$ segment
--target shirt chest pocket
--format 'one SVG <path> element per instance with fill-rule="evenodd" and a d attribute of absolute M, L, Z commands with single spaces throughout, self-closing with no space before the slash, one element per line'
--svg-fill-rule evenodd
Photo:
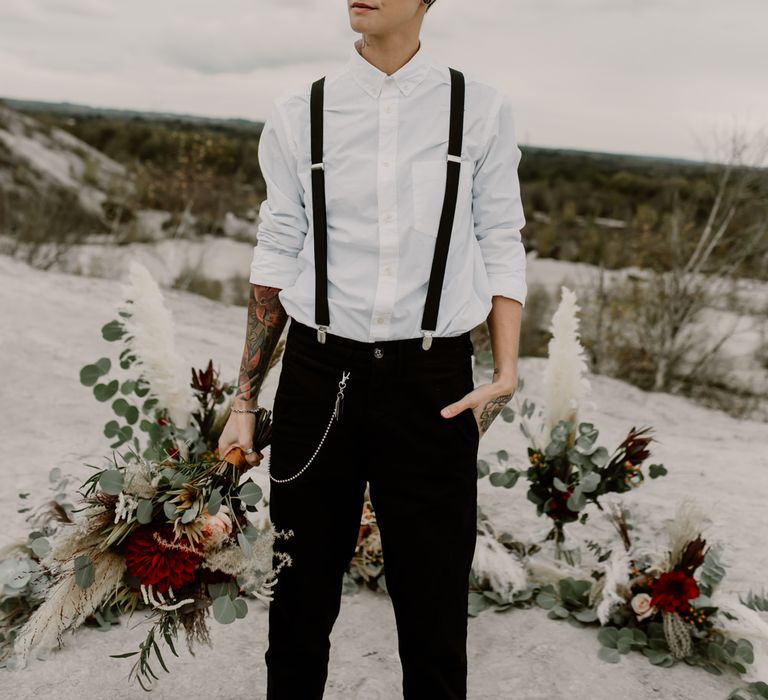
<path fill-rule="evenodd" d="M 432 237 L 437 237 L 445 192 L 447 169 L 447 161 L 442 159 L 412 161 L 412 168 L 413 226 L 416 230 Z M 462 159 L 459 180 L 456 209 L 456 217 L 471 202 L 472 190 L 472 161 Z"/>

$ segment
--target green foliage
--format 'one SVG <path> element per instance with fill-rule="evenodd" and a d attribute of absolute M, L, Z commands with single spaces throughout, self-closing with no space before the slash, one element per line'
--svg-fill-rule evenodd
<path fill-rule="evenodd" d="M 153 680 L 159 679 L 149 663 L 153 653 L 165 672 L 169 673 L 156 639 L 158 635 L 162 636 L 168 647 L 174 655 L 179 657 L 172 642 L 176 632 L 177 622 L 175 611 L 160 611 L 156 623 L 151 626 L 146 638 L 140 645 L 140 650 L 119 654 L 110 655 L 111 658 L 127 658 L 138 655 L 137 660 L 129 673 L 129 680 L 135 678 L 144 691 L 150 691 Z"/>
<path fill-rule="evenodd" d="M 697 572 L 697 578 L 700 590 L 704 596 L 711 596 L 715 589 L 723 579 L 727 571 L 721 561 L 722 547 L 720 543 L 716 543 L 708 548 L 703 561 Z"/>
<path fill-rule="evenodd" d="M 750 683 L 741 688 L 736 689 L 728 696 L 727 700 L 753 700 L 768 699 L 768 683 L 759 681 L 757 682 Z"/>
<path fill-rule="evenodd" d="M 746 596 L 746 598 L 739 597 L 740 601 L 745 605 L 753 610 L 763 612 L 768 612 L 768 594 L 762 593 L 756 593 L 749 591 Z"/>
<path fill-rule="evenodd" d="M 112 399 L 111 408 L 117 419 L 106 421 L 103 432 L 105 436 L 113 440 L 109 448 L 116 449 L 132 441 L 132 450 L 146 458 L 163 458 L 174 448 L 173 428 L 163 410 L 157 408 L 158 401 L 156 397 L 148 397 L 150 390 L 149 383 L 141 376 L 120 381 L 115 378 L 110 380 L 109 376 L 114 368 L 109 357 L 103 357 L 95 362 L 81 367 L 80 380 L 84 386 L 91 387 L 95 398 L 103 403 Z M 120 311 L 120 319 L 114 319 L 101 327 L 102 337 L 109 342 L 122 341 L 126 346 L 120 354 L 119 369 L 130 370 L 138 361 L 131 349 L 130 342 L 133 338 L 127 332 L 121 319 L 130 316 L 130 312 Z M 148 443 L 144 449 L 136 431 L 146 433 Z M 119 488 L 116 492 L 103 489 L 109 493 L 119 493 Z M 119 390 L 121 396 L 115 397 Z"/>
<path fill-rule="evenodd" d="M 583 626 L 596 623 L 598 618 L 589 605 L 589 593 L 593 583 L 587 580 L 579 580 L 568 576 L 558 581 L 557 588 L 550 584 L 541 586 L 534 598 L 536 605 L 548 611 L 548 618 L 565 620 L 577 626 Z"/>

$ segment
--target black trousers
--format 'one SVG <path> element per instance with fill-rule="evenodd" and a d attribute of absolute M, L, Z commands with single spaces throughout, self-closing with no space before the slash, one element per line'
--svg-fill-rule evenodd
<path fill-rule="evenodd" d="M 315 455 L 307 470 L 286 484 L 272 482 L 269 503 L 271 521 L 278 530 L 292 531 L 292 536 L 277 540 L 274 547 L 291 555 L 293 563 L 281 570 L 269 611 L 269 642 L 265 657 L 268 674 L 267 700 L 311 700 L 322 698 L 327 677 L 331 631 L 340 609 L 343 573 L 356 547 L 366 481 L 381 533 L 385 581 L 394 609 L 405 700 L 466 699 L 468 579 L 476 541 L 477 486 L 476 467 L 479 433 L 471 408 L 452 418 L 442 418 L 439 409 L 474 389 L 471 361 L 473 347 L 468 333 L 452 337 L 434 337 L 431 349 L 423 351 L 420 338 L 364 343 L 328 333 L 325 344 L 318 343 L 315 329 L 291 319 L 274 403 L 270 466 L 272 476 L 282 480 L 295 474 Z M 316 453 L 333 411 L 343 371 L 349 372 L 340 421 L 333 421 L 320 448 Z"/>

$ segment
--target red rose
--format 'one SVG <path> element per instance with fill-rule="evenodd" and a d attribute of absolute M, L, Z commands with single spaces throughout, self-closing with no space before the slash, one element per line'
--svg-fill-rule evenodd
<path fill-rule="evenodd" d="M 143 585 L 152 585 L 155 591 L 165 593 L 170 587 L 177 591 L 184 585 L 194 581 L 196 568 L 203 557 L 201 551 L 193 546 L 185 535 L 175 540 L 173 529 L 170 524 L 155 525 L 151 524 L 136 529 L 127 536 L 124 552 L 128 573 L 137 578 Z"/>
<path fill-rule="evenodd" d="M 653 584 L 651 604 L 661 610 L 667 612 L 686 613 L 689 608 L 689 600 L 699 597 L 700 593 L 696 580 L 681 571 L 673 571 L 662 574 Z"/>

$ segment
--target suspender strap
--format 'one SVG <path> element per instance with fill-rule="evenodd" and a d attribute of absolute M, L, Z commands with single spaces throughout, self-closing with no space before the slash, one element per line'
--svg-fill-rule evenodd
<path fill-rule="evenodd" d="M 318 326 L 318 340 L 324 343 L 326 330 L 330 322 L 327 292 L 327 226 L 323 153 L 323 105 L 325 76 L 312 83 L 310 99 L 311 155 L 311 171 L 313 214 L 315 275 L 315 319 Z"/>
<path fill-rule="evenodd" d="M 465 88 L 464 76 L 460 71 L 449 67 L 451 80 L 450 120 L 446 181 L 442 210 L 432 263 L 424 312 L 421 327 L 424 338 L 422 346 L 427 351 L 431 345 L 432 336 L 436 328 L 439 306 L 455 213 L 461 163 Z"/>

